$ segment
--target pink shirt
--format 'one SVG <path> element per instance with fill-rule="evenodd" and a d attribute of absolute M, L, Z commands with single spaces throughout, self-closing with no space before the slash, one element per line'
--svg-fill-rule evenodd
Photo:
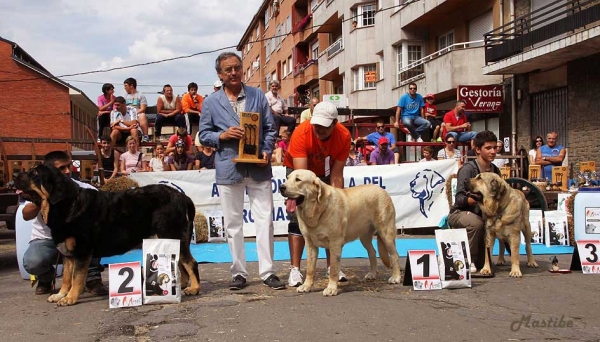
<path fill-rule="evenodd" d="M 120 155 L 120 162 L 125 164 L 125 171 L 130 171 L 135 169 L 137 171 L 142 171 L 143 161 L 144 161 L 144 157 L 143 153 L 139 152 L 135 153 L 137 154 L 132 154 L 128 151 Z M 141 155 L 141 160 L 139 157 L 140 153 Z"/>
<path fill-rule="evenodd" d="M 97 102 L 98 108 L 99 108 L 106 105 L 110 102 L 110 99 L 106 99 L 106 98 L 103 93 L 102 95 L 101 95 L 97 98 Z M 113 108 L 108 108 L 107 111 L 112 111 Z"/>

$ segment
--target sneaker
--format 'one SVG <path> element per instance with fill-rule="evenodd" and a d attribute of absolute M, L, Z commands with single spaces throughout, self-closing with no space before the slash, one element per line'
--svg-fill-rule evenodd
<path fill-rule="evenodd" d="M 406 138 L 407 140 L 405 141 L 409 142 L 413 142 L 413 139 L 411 135 L 409 134 L 407 134 Z"/>
<path fill-rule="evenodd" d="M 297 287 L 303 284 L 303 277 L 298 267 L 291 266 L 290 271 L 288 282 L 289 287 Z"/>
<path fill-rule="evenodd" d="M 93 280 L 86 283 L 86 291 L 94 295 L 99 296 L 103 296 L 108 295 L 109 292 L 105 285 L 101 282 L 103 281 L 99 279 L 95 280 Z"/>
<path fill-rule="evenodd" d="M 345 273 L 340 269 L 338 275 L 338 281 L 341 282 L 346 282 L 348 281 Z M 327 271 L 327 277 L 329 277 L 330 266 L 329 268 L 328 266 Z"/>
<path fill-rule="evenodd" d="M 275 274 L 271 274 L 267 279 L 263 281 L 263 284 L 275 290 L 285 289 L 285 284 L 282 282 L 280 280 Z"/>
<path fill-rule="evenodd" d="M 417 138 L 417 142 L 423 142 L 422 138 L 420 136 Z"/>
<path fill-rule="evenodd" d="M 239 275 L 236 275 L 233 279 L 231 283 L 229 285 L 229 289 L 232 290 L 238 290 L 242 289 L 247 286 L 247 284 L 246 280 L 243 276 Z"/>
<path fill-rule="evenodd" d="M 437 142 L 443 142 L 442 136 L 441 138 L 440 136 L 437 140 Z"/>
<path fill-rule="evenodd" d="M 52 289 L 52 281 L 44 282 L 40 281 L 39 280 L 36 288 L 35 291 L 36 296 L 37 295 L 42 295 L 51 293 Z"/>
<path fill-rule="evenodd" d="M 142 140 L 140 140 L 144 143 L 150 142 L 150 139 L 148 135 L 143 135 Z"/>
<path fill-rule="evenodd" d="M 470 267 L 470 271 L 472 275 L 473 274 L 477 273 L 477 269 L 474 263 L 471 263 Z"/>

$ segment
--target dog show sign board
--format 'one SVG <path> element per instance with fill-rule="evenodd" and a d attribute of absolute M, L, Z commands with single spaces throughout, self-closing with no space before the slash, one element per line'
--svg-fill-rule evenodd
<path fill-rule="evenodd" d="M 413 290 L 442 290 L 442 285 L 440 279 L 436 254 L 435 250 L 409 250 L 408 252 L 405 270 L 403 285 L 413 285 Z"/>
<path fill-rule="evenodd" d="M 131 262 L 127 263 L 109 264 L 109 308 L 115 308 L 141 306 L 142 304 L 142 274 L 140 262 Z"/>
<path fill-rule="evenodd" d="M 600 274 L 600 240 L 577 240 L 577 249 L 579 254 L 579 258 L 581 263 L 581 269 L 584 274 Z"/>

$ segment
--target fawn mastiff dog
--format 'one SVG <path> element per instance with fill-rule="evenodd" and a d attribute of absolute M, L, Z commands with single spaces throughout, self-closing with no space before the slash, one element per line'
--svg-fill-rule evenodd
<path fill-rule="evenodd" d="M 388 279 L 388 283 L 397 284 L 401 279 L 399 259 L 395 243 L 396 234 L 395 217 L 395 210 L 392 200 L 386 191 L 375 185 L 363 185 L 345 189 L 338 189 L 324 183 L 310 170 L 296 170 L 289 174 L 285 183 L 280 186 L 281 195 L 288 198 L 287 209 L 291 212 L 297 211 L 300 229 L 306 241 L 307 253 L 307 272 L 304 284 L 297 288 L 298 292 L 309 292 L 313 286 L 318 252 L 318 247 L 328 248 L 330 252 L 330 270 L 328 286 L 323 292 L 323 296 L 334 296 L 338 294 L 338 279 L 339 265 L 343 245 L 348 242 L 359 239 L 367 251 L 370 262 L 370 270 L 364 279 L 375 279 L 377 270 L 376 253 L 372 244 L 372 237 L 376 231 L 381 261 L 388 267 L 392 267 L 392 276 Z"/>
<path fill-rule="evenodd" d="M 522 273 L 519 264 L 520 231 L 524 234 L 526 243 L 527 267 L 539 267 L 533 258 L 531 247 L 531 230 L 529 220 L 529 204 L 521 191 L 513 188 L 497 174 L 489 172 L 484 172 L 470 179 L 468 184 L 470 192 L 481 195 L 478 202 L 482 211 L 486 233 L 486 244 L 485 263 L 480 273 L 484 275 L 491 274 L 490 257 L 492 248 L 496 237 L 500 240 L 499 249 L 499 255 L 496 265 L 504 265 L 504 241 L 508 241 L 511 251 L 511 266 L 510 277 L 521 277 Z"/>
<path fill-rule="evenodd" d="M 47 301 L 63 306 L 76 304 L 83 289 L 88 269 L 92 256 L 102 257 L 122 254 L 140 245 L 143 239 L 154 237 L 176 239 L 180 239 L 180 254 L 181 286 L 187 286 L 182 293 L 195 296 L 200 290 L 199 275 L 197 263 L 191 254 L 189 245 L 192 234 L 195 207 L 190 198 L 178 191 L 166 185 L 151 185 L 118 192 L 107 192 L 81 188 L 67 176 L 55 168 L 40 165 L 27 172 L 20 173 L 15 181 L 15 185 L 27 195 L 31 201 L 38 205 L 44 221 L 51 230 L 52 239 L 63 256 L 64 267 L 63 282 L 59 292 L 50 296 Z"/>

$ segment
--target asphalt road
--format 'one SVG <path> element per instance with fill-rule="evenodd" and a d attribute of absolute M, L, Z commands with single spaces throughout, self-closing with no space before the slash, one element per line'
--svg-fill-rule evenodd
<path fill-rule="evenodd" d="M 600 277 L 576 272 L 569 274 L 552 274 L 547 271 L 550 266 L 549 256 L 535 256 L 539 269 L 525 268 L 525 257 L 520 258 L 524 277 L 520 279 L 508 278 L 509 267 L 497 268 L 496 277 L 489 279 L 474 279 L 471 289 L 428 291 L 413 291 L 412 287 L 386 284 L 390 272 L 380 265 L 377 281 L 365 282 L 361 280 L 368 270 L 367 259 L 346 259 L 342 261 L 349 280 L 337 297 L 324 298 L 320 292 L 326 287 L 324 261 L 319 261 L 318 281 L 313 292 L 299 295 L 291 288 L 275 292 L 265 287 L 257 276 L 257 263 L 248 264 L 251 275 L 250 286 L 234 293 L 226 288 L 230 278 L 227 264 L 200 264 L 202 289 L 200 296 L 186 297 L 179 305 L 151 305 L 122 309 L 108 309 L 108 297 L 94 297 L 84 293 L 78 305 L 62 308 L 46 302 L 46 296 L 36 296 L 28 281 L 21 279 L 17 265 L 13 233 L 0 228 L 0 341 L 312 341 L 469 341 L 544 341 L 549 340 L 600 341 L 599 295 Z M 560 267 L 569 267 L 570 256 L 559 256 Z M 286 278 L 288 263 L 279 262 L 282 278 Z"/>

